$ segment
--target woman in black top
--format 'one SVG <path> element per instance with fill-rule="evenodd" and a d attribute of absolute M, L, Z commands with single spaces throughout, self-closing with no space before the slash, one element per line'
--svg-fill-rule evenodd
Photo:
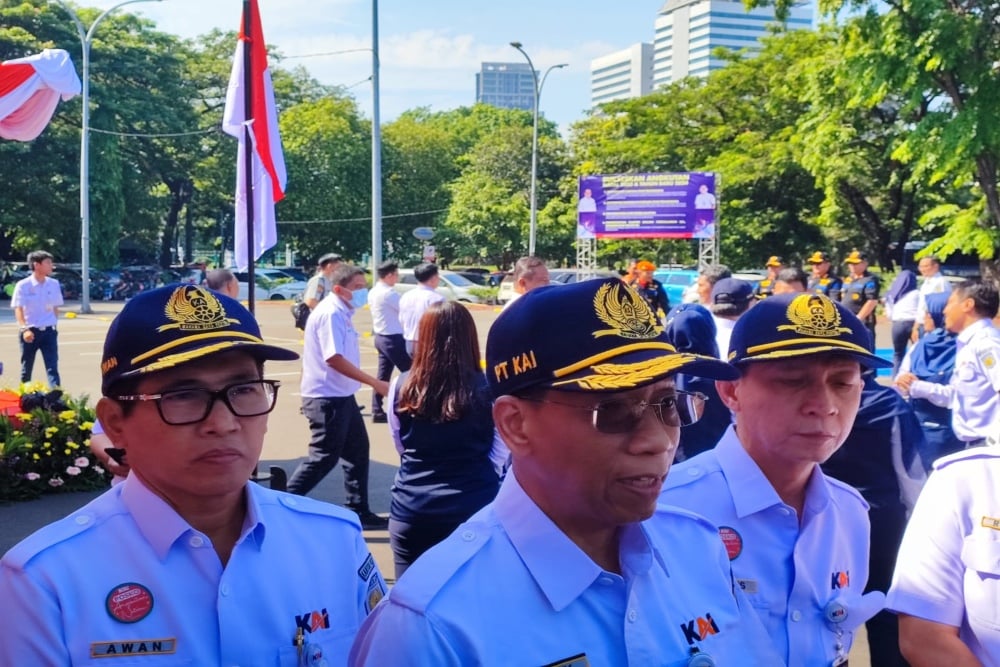
<path fill-rule="evenodd" d="M 389 530 L 397 580 L 419 555 L 448 536 L 455 528 L 492 500 L 498 492 L 501 470 L 507 454 L 505 445 L 495 436 L 490 392 L 480 366 L 480 352 L 475 324 L 468 310 L 456 302 L 445 301 L 432 304 L 421 318 L 411 371 L 398 377 L 389 391 L 389 404 L 393 406 L 389 421 L 401 462 L 392 488 Z"/>

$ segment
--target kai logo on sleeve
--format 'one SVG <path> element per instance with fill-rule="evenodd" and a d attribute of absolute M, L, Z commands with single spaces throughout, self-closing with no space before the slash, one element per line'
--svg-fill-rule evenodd
<path fill-rule="evenodd" d="M 680 626 L 687 643 L 692 646 L 699 641 L 703 641 L 709 636 L 718 634 L 721 631 L 710 613 L 706 613 L 705 617 L 697 617 Z"/>

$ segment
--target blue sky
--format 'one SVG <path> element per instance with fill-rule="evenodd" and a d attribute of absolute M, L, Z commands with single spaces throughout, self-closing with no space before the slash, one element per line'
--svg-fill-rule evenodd
<path fill-rule="evenodd" d="M 553 64 L 568 63 L 570 67 L 552 72 L 546 83 L 540 106 L 541 114 L 558 123 L 563 130 L 582 117 L 589 106 L 589 71 L 591 59 L 642 41 L 653 41 L 653 22 L 664 0 L 507 0 L 503 2 L 480 0 L 380 0 L 381 110 L 383 123 L 390 120 L 406 109 L 421 106 L 444 110 L 474 103 L 475 75 L 482 61 L 523 62 L 523 58 L 508 42 L 520 41 L 540 71 Z M 259 0 L 265 38 L 286 56 L 309 56 L 285 61 L 285 65 L 302 64 L 322 83 L 350 86 L 364 116 L 371 116 L 371 85 L 364 81 L 371 73 L 370 51 L 321 56 L 310 55 L 371 47 L 371 0 Z M 160 30 L 190 38 L 216 27 L 234 31 L 239 25 L 242 0 L 164 0 L 130 5 L 118 11 L 131 11 L 155 21 Z M 119 0 L 81 0 L 81 5 L 109 8 Z"/>

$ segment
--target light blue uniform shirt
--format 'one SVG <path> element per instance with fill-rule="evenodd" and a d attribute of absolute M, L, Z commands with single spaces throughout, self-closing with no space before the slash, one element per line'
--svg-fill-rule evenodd
<path fill-rule="evenodd" d="M 956 338 L 957 348 L 954 371 L 947 386 L 917 379 L 910 385 L 909 396 L 916 398 L 924 398 L 941 407 L 950 407 L 952 411 L 952 427 L 958 439 L 967 442 L 996 437 L 1000 431 L 1000 348 L 1000 333 L 988 319 L 982 319 L 965 328 Z"/>
<path fill-rule="evenodd" d="M 301 497 L 280 493 L 247 484 L 247 519 L 227 565 L 223 567 L 207 536 L 193 529 L 134 475 L 66 518 L 45 527 L 10 550 L 0 562 L 0 602 L 4 610 L 0 631 L 0 665 L 199 665 L 269 665 L 295 667 L 300 663 L 293 639 L 301 627 L 306 651 L 323 656 L 310 664 L 343 665 L 353 639 L 368 610 L 384 593 L 384 584 L 364 542 L 356 516 L 340 508 Z"/>
<path fill-rule="evenodd" d="M 768 480 L 742 446 L 732 426 L 714 449 L 672 467 L 660 500 L 698 512 L 717 525 L 731 559 L 733 573 L 762 620 L 775 646 L 788 664 L 796 667 L 829 666 L 839 657 L 845 657 L 850 651 L 854 630 L 882 608 L 885 596 L 876 592 L 861 600 L 868 576 L 869 528 L 868 505 L 856 490 L 823 474 L 817 465 L 807 486 L 803 517 L 800 521 L 794 508 L 784 504 Z M 838 604 L 846 608 L 847 617 L 837 623 L 826 618 Z"/>
<path fill-rule="evenodd" d="M 602 570 L 539 509 L 509 472 L 496 499 L 414 563 L 364 625 L 351 654 L 350 665 L 437 667 L 456 665 L 677 666 L 687 665 L 693 651 L 704 651 L 720 665 L 781 665 L 744 597 L 733 590 L 727 558 L 713 528 L 699 517 L 673 508 L 660 508 L 650 520 L 622 527 L 620 559 L 623 576 Z"/>
<path fill-rule="evenodd" d="M 58 321 L 56 309 L 64 304 L 60 285 L 58 280 L 48 277 L 43 282 L 39 282 L 33 274 L 17 282 L 12 297 L 11 308 L 23 307 L 26 324 L 31 327 L 47 327 L 56 326 Z"/>

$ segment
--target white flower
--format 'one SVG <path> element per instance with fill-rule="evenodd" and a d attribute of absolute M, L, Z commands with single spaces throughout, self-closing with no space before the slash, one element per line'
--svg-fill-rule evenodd
<path fill-rule="evenodd" d="M 85 468 L 89 466 L 91 461 L 86 457 L 80 457 L 74 460 L 74 466 L 81 468 Z"/>
<path fill-rule="evenodd" d="M 64 485 L 64 481 L 58 477 L 54 477 L 48 480 L 48 484 L 53 487 L 58 487 Z"/>
<path fill-rule="evenodd" d="M 93 469 L 97 475 L 103 475 L 105 471 L 101 466 L 95 465 Z"/>
<path fill-rule="evenodd" d="M 65 471 L 68 475 L 73 476 L 79 475 L 81 471 L 79 467 L 73 466 L 68 466 Z"/>
<path fill-rule="evenodd" d="M 31 481 L 35 481 L 41 478 L 40 474 L 34 472 L 30 472 L 25 475 L 25 476 L 27 480 Z"/>

